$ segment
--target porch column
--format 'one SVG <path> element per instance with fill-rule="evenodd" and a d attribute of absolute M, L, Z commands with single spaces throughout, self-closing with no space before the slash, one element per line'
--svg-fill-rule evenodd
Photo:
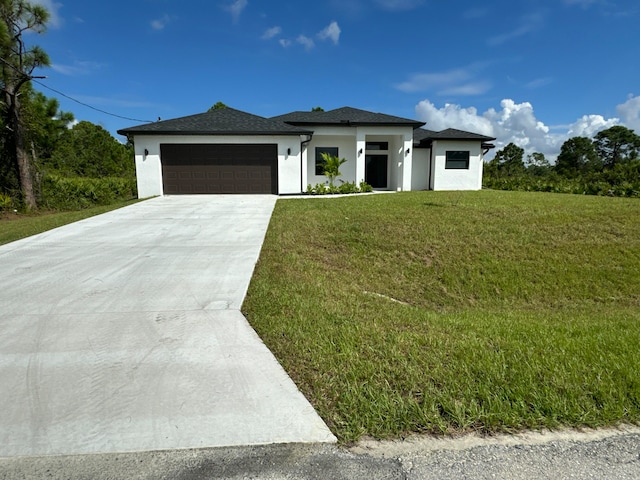
<path fill-rule="evenodd" d="M 366 139 L 366 135 L 362 132 L 360 128 L 357 128 L 356 133 L 356 164 L 355 179 L 356 185 L 365 180 L 365 161 Z"/>
<path fill-rule="evenodd" d="M 409 134 L 405 134 L 403 144 L 403 151 L 401 152 L 401 156 L 403 160 L 402 178 L 401 185 L 403 191 L 411 191 L 412 167 L 413 145 L 413 131 Z"/>

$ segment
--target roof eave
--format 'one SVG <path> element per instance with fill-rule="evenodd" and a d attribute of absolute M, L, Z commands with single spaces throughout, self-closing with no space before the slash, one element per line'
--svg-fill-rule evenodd
<path fill-rule="evenodd" d="M 290 136 L 309 135 L 314 133 L 306 130 L 294 131 L 227 131 L 223 132 L 201 131 L 183 131 L 177 130 L 157 131 L 135 130 L 125 130 L 117 130 L 118 134 L 127 136 L 130 135 L 171 135 L 194 136 L 200 135 L 207 136 Z"/>
<path fill-rule="evenodd" d="M 418 128 L 425 125 L 427 123 L 417 122 L 405 123 L 399 122 L 395 123 L 391 122 L 386 123 L 376 122 L 344 121 L 346 122 L 319 122 L 297 121 L 285 121 L 285 123 L 296 126 L 334 126 L 343 127 L 366 126 L 393 127 L 407 127 Z"/>

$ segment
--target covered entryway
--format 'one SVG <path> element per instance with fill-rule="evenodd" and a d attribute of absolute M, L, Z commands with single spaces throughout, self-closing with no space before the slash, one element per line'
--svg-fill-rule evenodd
<path fill-rule="evenodd" d="M 277 166 L 278 162 L 278 149 L 276 144 L 160 144 L 164 194 L 278 194 Z"/>

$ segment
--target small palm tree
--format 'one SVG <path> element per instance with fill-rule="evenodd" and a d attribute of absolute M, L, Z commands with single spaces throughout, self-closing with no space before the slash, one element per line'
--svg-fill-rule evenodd
<path fill-rule="evenodd" d="M 329 179 L 330 186 L 333 187 L 335 178 L 341 176 L 341 172 L 339 170 L 341 165 L 348 161 L 344 158 L 340 159 L 339 157 L 330 155 L 324 151 L 321 155 L 324 161 L 324 170 L 323 174 Z"/>

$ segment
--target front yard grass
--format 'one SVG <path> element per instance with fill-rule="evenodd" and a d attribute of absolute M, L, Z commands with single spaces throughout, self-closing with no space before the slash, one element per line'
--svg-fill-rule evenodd
<path fill-rule="evenodd" d="M 285 199 L 278 201 L 243 309 L 252 325 L 342 443 L 364 437 L 391 438 L 413 433 L 509 432 L 527 428 L 593 427 L 640 421 L 640 201 L 632 199 L 537 193 L 483 191 L 479 192 L 414 192 L 333 199 Z"/>
<path fill-rule="evenodd" d="M 0 245 L 4 244 L 40 233 L 68 224 L 126 206 L 135 203 L 140 200 L 136 200 L 119 201 L 113 204 L 94 207 L 81 210 L 61 212 L 38 212 L 30 214 L 20 214 L 4 213 L 0 212 Z"/>

